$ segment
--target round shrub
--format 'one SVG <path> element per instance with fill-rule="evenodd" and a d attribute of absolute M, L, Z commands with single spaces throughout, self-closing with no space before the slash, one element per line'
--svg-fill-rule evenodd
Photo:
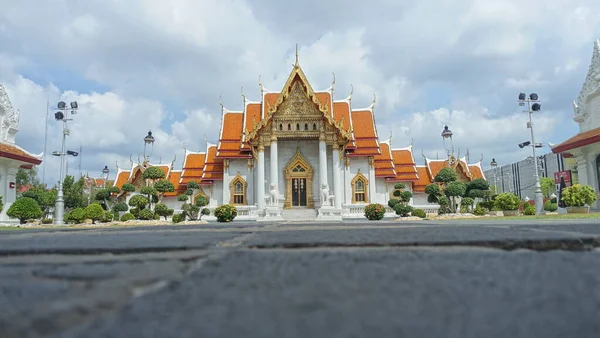
<path fill-rule="evenodd" d="M 532 205 L 528 203 L 527 203 L 523 209 L 524 216 L 525 215 L 535 215 L 535 207 Z"/>
<path fill-rule="evenodd" d="M 413 207 L 409 205 L 399 204 L 398 204 L 394 207 L 394 212 L 395 210 L 396 214 L 402 217 L 408 217 L 411 212 L 413 211 Z"/>
<path fill-rule="evenodd" d="M 218 222 L 229 222 L 233 220 L 237 215 L 237 209 L 232 205 L 228 204 L 224 204 L 224 205 L 219 206 L 214 210 L 214 214 L 217 219 Z"/>
<path fill-rule="evenodd" d="M 42 220 L 42 224 L 52 224 L 53 222 L 53 220 L 49 218 L 45 218 L 43 219 Z"/>
<path fill-rule="evenodd" d="M 148 209 L 141 209 L 138 215 L 138 219 L 143 220 L 153 220 L 154 218 L 154 213 L 152 210 Z"/>
<path fill-rule="evenodd" d="M 210 215 L 211 211 L 210 213 L 210 209 L 206 208 L 203 208 L 200 213 L 200 221 L 203 215 Z"/>
<path fill-rule="evenodd" d="M 550 200 L 544 204 L 544 210 L 546 211 L 553 212 L 557 210 L 558 208 L 557 203 L 553 202 Z"/>
<path fill-rule="evenodd" d="M 374 203 L 376 204 L 371 204 L 367 205 L 364 209 L 364 213 L 365 217 L 369 220 L 380 220 L 384 217 L 385 213 L 385 208 L 382 204 L 378 204 Z"/>
<path fill-rule="evenodd" d="M 474 210 L 473 209 L 473 214 L 477 216 L 483 216 L 487 214 L 489 210 L 480 203 L 479 202 Z"/>
<path fill-rule="evenodd" d="M 401 191 L 399 190 L 394 190 L 393 195 L 393 196 L 398 197 L 401 195 Z"/>
<path fill-rule="evenodd" d="M 185 220 L 185 215 L 180 213 L 177 214 L 174 214 L 172 217 L 172 222 L 175 223 L 179 223 Z"/>
<path fill-rule="evenodd" d="M 74 208 L 69 214 L 67 220 L 74 223 L 79 224 L 77 223 L 82 223 L 85 219 L 86 218 L 85 211 L 83 208 Z"/>
<path fill-rule="evenodd" d="M 414 209 L 411 214 L 414 216 L 422 218 L 426 218 L 426 212 L 422 209 Z"/>
<path fill-rule="evenodd" d="M 94 223 L 103 218 L 105 212 L 101 205 L 97 203 L 93 203 L 89 205 L 84 209 L 84 214 L 86 219 L 91 219 L 93 224 Z"/>
<path fill-rule="evenodd" d="M 520 201 L 519 197 L 511 193 L 506 192 L 500 194 L 495 198 L 494 205 L 504 211 L 513 210 L 518 210 L 521 201 Z"/>
<path fill-rule="evenodd" d="M 37 219 L 43 217 L 43 212 L 38 204 L 34 199 L 27 197 L 19 197 L 9 208 L 6 214 L 10 217 L 19 219 L 20 223 L 23 224 L 30 219 Z"/>
<path fill-rule="evenodd" d="M 121 216 L 120 221 L 125 222 L 130 220 L 134 220 L 136 219 L 134 215 L 130 213 L 126 213 Z"/>
<path fill-rule="evenodd" d="M 105 222 L 110 222 L 114 219 L 114 215 L 110 212 L 109 211 L 105 211 L 103 218 L 102 217 L 101 222 L 107 223 Z"/>
<path fill-rule="evenodd" d="M 594 190 L 590 186 L 578 184 L 574 185 L 563 190 L 562 198 L 566 205 L 570 207 L 579 207 L 591 204 L 596 201 L 596 196 Z"/>
<path fill-rule="evenodd" d="M 388 202 L 388 206 L 393 209 L 399 202 L 400 204 L 400 200 L 398 199 L 390 199 Z"/>
<path fill-rule="evenodd" d="M 125 203 L 121 202 L 116 204 L 113 206 L 113 211 L 121 212 L 123 211 L 127 211 L 129 210 L 129 206 Z"/>

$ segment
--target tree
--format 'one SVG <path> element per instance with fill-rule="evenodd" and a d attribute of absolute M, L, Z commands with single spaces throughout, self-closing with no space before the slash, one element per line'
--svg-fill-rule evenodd
<path fill-rule="evenodd" d="M 150 208 L 151 208 L 151 205 L 158 193 L 156 189 L 152 186 L 144 186 L 140 191 L 141 194 L 146 195 L 147 199 L 148 199 Z"/>
<path fill-rule="evenodd" d="M 43 211 L 34 199 L 27 197 L 20 197 L 11 205 L 7 211 L 7 215 L 12 218 L 16 218 L 19 219 L 21 224 L 24 224 L 27 220 L 32 219 L 38 219 L 42 217 Z"/>
<path fill-rule="evenodd" d="M 133 184 L 127 183 L 122 185 L 122 191 L 127 192 L 134 192 L 135 190 L 135 186 Z"/>
<path fill-rule="evenodd" d="M 434 182 L 438 182 L 446 184 L 457 180 L 457 175 L 455 171 L 450 168 L 447 167 L 441 168 L 434 178 Z"/>
<path fill-rule="evenodd" d="M 119 193 L 121 191 L 118 187 L 114 186 L 108 188 L 97 190 L 94 199 L 98 201 L 102 201 L 106 209 L 107 210 L 111 210 L 114 205 L 116 202 L 116 198 Z"/>
<path fill-rule="evenodd" d="M 201 195 L 196 199 L 195 204 L 197 206 L 201 209 L 199 216 L 199 220 L 201 220 L 202 215 L 208 215 L 210 214 L 210 210 L 208 208 L 204 208 L 205 206 L 209 204 L 209 200 L 204 196 Z"/>
<path fill-rule="evenodd" d="M 174 211 L 173 209 L 169 209 L 168 206 L 162 203 L 157 203 L 154 210 L 157 215 L 165 218 L 166 221 L 167 217 L 173 215 Z"/>
<path fill-rule="evenodd" d="M 102 219 L 104 216 L 104 210 L 100 204 L 96 203 L 91 203 L 93 204 L 88 205 L 84 210 L 85 217 L 92 220 L 92 224 L 93 224 L 98 220 Z"/>
<path fill-rule="evenodd" d="M 135 195 L 130 198 L 129 202 L 129 206 L 136 208 L 140 210 L 144 209 L 148 204 L 148 199 L 142 195 Z"/>
<path fill-rule="evenodd" d="M 457 203 L 456 198 L 464 196 L 466 190 L 466 186 L 464 183 L 455 181 L 447 184 L 444 190 L 444 194 L 449 198 L 451 202 L 449 207 L 454 214 L 457 210 Z"/>
<path fill-rule="evenodd" d="M 46 218 L 49 214 L 51 208 L 55 206 L 56 201 L 57 197 L 57 189 L 46 189 L 45 185 L 34 185 L 27 191 L 22 194 L 22 197 L 26 197 L 34 199 L 43 211 L 43 217 Z"/>
<path fill-rule="evenodd" d="M 156 180 L 165 178 L 165 174 L 160 167 L 149 167 L 143 172 L 142 177 L 145 179 Z"/>
<path fill-rule="evenodd" d="M 549 198 L 551 194 L 555 192 L 556 188 L 555 184 L 553 179 L 548 177 L 541 177 L 540 180 L 541 189 L 544 197 Z"/>
<path fill-rule="evenodd" d="M 32 167 L 34 168 L 27 170 L 20 167 L 17 172 L 15 181 L 17 190 L 18 192 L 24 186 L 31 186 L 40 184 L 39 180 L 37 176 L 37 167 Z"/>
<path fill-rule="evenodd" d="M 175 190 L 174 184 L 169 181 L 165 179 L 162 179 L 154 183 L 154 189 L 160 194 L 159 199 L 159 201 L 162 201 L 163 196 L 164 198 L 164 193 L 169 192 L 174 192 Z"/>
<path fill-rule="evenodd" d="M 84 196 L 84 191 L 85 181 L 83 177 L 76 181 L 73 176 L 67 175 L 63 181 L 63 186 L 64 202 L 65 208 L 70 209 L 81 208 L 86 206 L 87 199 Z"/>

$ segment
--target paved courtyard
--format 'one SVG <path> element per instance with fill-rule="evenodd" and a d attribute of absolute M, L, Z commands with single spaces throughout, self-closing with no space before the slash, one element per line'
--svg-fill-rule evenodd
<path fill-rule="evenodd" d="M 474 337 L 600 337 L 600 220 L 579 220 L 455 221 L 377 222 L 351 222 L 324 224 L 283 223 L 279 224 L 243 223 L 137 227 L 38 229 L 0 232 L 0 337 Z"/>

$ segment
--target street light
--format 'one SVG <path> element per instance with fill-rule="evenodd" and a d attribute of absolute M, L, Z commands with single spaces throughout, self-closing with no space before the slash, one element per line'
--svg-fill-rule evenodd
<path fill-rule="evenodd" d="M 532 93 L 528 96 L 524 93 L 519 93 L 518 100 L 520 106 L 525 106 L 525 103 L 527 103 L 527 110 L 523 112 L 527 112 L 529 116 L 529 121 L 526 127 L 530 129 L 531 141 L 527 144 L 523 146 L 519 145 L 522 148 L 527 145 L 531 145 L 532 150 L 533 154 L 533 158 L 537 159 L 536 152 L 537 145 L 535 141 L 533 128 L 532 117 L 532 113 L 541 111 L 541 105 L 539 102 L 539 98 L 536 93 Z M 539 171 L 537 164 L 536 163 L 534 172 L 535 182 L 535 203 L 536 215 L 541 215 L 545 214 L 543 206 L 543 196 L 540 183 L 538 170 Z"/>
<path fill-rule="evenodd" d="M 449 128 L 446 124 L 441 134 L 441 135 L 443 139 L 445 149 L 447 150 L 447 155 L 449 159 L 451 155 L 454 151 L 452 139 L 453 134 L 449 129 Z M 447 138 L 448 140 L 449 138 L 450 146 L 450 150 L 448 147 L 446 143 Z M 450 162 L 449 160 L 449 164 L 450 166 Z"/>
<path fill-rule="evenodd" d="M 107 165 L 105 165 L 105 166 L 102 170 L 102 172 L 104 175 L 103 188 L 105 188 L 106 184 L 107 179 L 108 181 L 108 176 L 110 171 Z"/>
<path fill-rule="evenodd" d="M 496 194 L 498 193 L 497 190 L 498 189 L 497 184 L 497 173 L 496 175 L 498 163 L 496 162 L 495 158 L 493 158 L 490 164 L 493 169 L 494 169 L 493 174 L 494 172 L 494 186 L 495 188 L 494 193 Z"/>
<path fill-rule="evenodd" d="M 155 139 L 152 135 L 152 133 L 150 130 L 147 135 L 144 138 L 144 161 L 147 161 L 148 158 L 146 156 L 146 149 L 147 145 L 152 144 L 152 149 L 153 151 L 153 146 Z M 147 156 L 151 156 L 152 152 L 151 153 Z"/>
<path fill-rule="evenodd" d="M 55 214 L 54 223 L 57 225 L 64 225 L 64 203 L 63 180 L 63 176 L 64 160 L 66 155 L 74 156 L 78 156 L 78 152 L 70 151 L 65 152 L 66 142 L 66 138 L 70 133 L 67 125 L 68 121 L 74 120 L 72 118 L 68 118 L 68 112 L 70 111 L 71 115 L 75 115 L 78 108 L 78 105 L 76 101 L 71 102 L 69 108 L 64 101 L 60 101 L 57 105 L 58 110 L 55 114 L 56 121 L 63 121 L 62 140 L 62 144 L 60 153 L 56 151 L 52 153 L 55 156 L 61 156 L 60 173 L 58 187 L 57 197 L 55 205 Z"/>

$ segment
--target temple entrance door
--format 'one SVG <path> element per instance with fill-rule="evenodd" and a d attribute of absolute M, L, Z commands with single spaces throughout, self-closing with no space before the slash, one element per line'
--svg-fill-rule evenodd
<path fill-rule="evenodd" d="M 300 149 L 297 149 L 296 155 L 290 160 L 285 168 L 284 172 L 286 188 L 286 193 L 284 205 L 285 208 L 314 208 L 314 204 L 312 187 L 313 181 L 313 169 L 309 162 L 304 158 L 300 152 Z"/>
<path fill-rule="evenodd" d="M 306 178 L 292 178 L 292 207 L 306 207 L 307 205 L 306 183 Z"/>

